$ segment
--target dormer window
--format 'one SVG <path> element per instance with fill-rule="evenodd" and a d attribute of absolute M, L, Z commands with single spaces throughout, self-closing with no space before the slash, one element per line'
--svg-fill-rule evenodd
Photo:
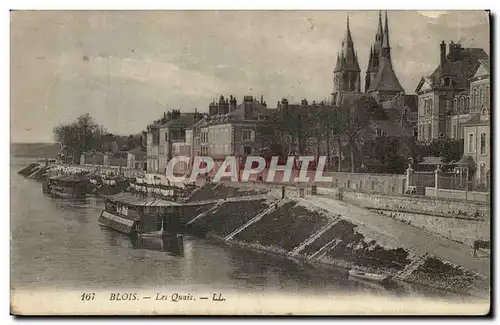
<path fill-rule="evenodd" d="M 485 107 L 483 107 L 481 111 L 481 120 L 487 120 L 489 118 L 488 109 Z"/>

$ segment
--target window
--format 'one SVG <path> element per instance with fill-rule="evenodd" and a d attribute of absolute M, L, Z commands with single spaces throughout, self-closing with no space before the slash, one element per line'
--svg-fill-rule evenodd
<path fill-rule="evenodd" d="M 453 107 L 456 112 L 459 108 L 458 105 L 458 101 L 456 97 L 454 100 L 454 107 Z"/>
<path fill-rule="evenodd" d="M 474 136 L 473 134 L 469 134 L 469 152 L 473 152 L 474 148 Z"/>
<path fill-rule="evenodd" d="M 243 130 L 242 133 L 242 140 L 245 141 L 253 141 L 254 139 L 254 131 L 252 130 Z"/>
<path fill-rule="evenodd" d="M 484 89 L 483 87 L 480 87 L 480 92 L 479 90 L 480 95 L 480 99 L 479 103 L 481 104 L 485 102 Z"/>
<path fill-rule="evenodd" d="M 474 92 L 474 97 L 475 95 L 474 102 L 474 106 L 476 106 L 480 104 L 480 96 L 479 92 L 475 87 Z"/>
<path fill-rule="evenodd" d="M 484 163 L 481 163 L 479 167 L 479 174 L 480 182 L 483 183 L 486 181 L 486 175 L 485 168 L 486 170 L 485 166 L 486 167 Z"/>
<path fill-rule="evenodd" d="M 461 112 L 462 111 L 465 110 L 465 106 L 464 101 L 465 103 L 464 97 L 461 97 L 460 100 L 460 104 L 459 108 Z"/>
<path fill-rule="evenodd" d="M 165 141 L 168 141 L 168 132 L 165 132 Z"/>
<path fill-rule="evenodd" d="M 470 96 L 467 96 L 465 100 L 465 110 L 468 110 L 470 105 Z"/>
<path fill-rule="evenodd" d="M 247 146 L 245 146 L 244 149 L 244 154 L 246 155 L 250 155 L 252 152 L 251 147 Z"/>
<path fill-rule="evenodd" d="M 486 154 L 486 133 L 481 133 L 480 140 L 480 154 Z"/>

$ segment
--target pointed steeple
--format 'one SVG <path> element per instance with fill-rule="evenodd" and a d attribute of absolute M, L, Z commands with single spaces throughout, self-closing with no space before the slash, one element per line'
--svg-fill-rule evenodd
<path fill-rule="evenodd" d="M 346 33 L 343 42 L 342 40 L 341 60 L 343 65 L 342 69 L 352 71 L 360 71 L 359 65 L 355 51 L 350 29 L 349 22 L 349 16 L 347 16 Z"/>
<path fill-rule="evenodd" d="M 383 35 L 382 20 L 382 15 L 380 10 L 379 12 L 379 16 L 378 27 L 376 35 L 376 40 L 382 40 Z"/>
<path fill-rule="evenodd" d="M 372 66 L 373 62 L 373 46 L 370 46 L 370 50 L 369 59 L 368 68 L 369 70 Z"/>
<path fill-rule="evenodd" d="M 337 59 L 334 71 L 335 72 L 341 71 L 343 67 L 342 62 L 342 60 L 339 53 L 337 53 Z"/>
<path fill-rule="evenodd" d="M 346 33 L 343 40 L 342 44 L 342 48 L 344 56 L 347 56 L 347 51 L 349 47 L 352 47 L 353 43 L 350 29 L 349 22 L 349 16 L 347 16 Z"/>
<path fill-rule="evenodd" d="M 388 23 L 387 10 L 385 13 L 385 22 L 384 31 L 383 44 L 383 48 L 389 48 L 389 30 Z"/>
<path fill-rule="evenodd" d="M 392 65 L 390 49 L 389 34 L 389 28 L 388 24 L 387 11 L 385 13 L 385 19 L 384 34 L 383 39 L 381 57 L 386 57 L 391 65 Z"/>
<path fill-rule="evenodd" d="M 350 25 L 349 16 L 347 16 L 346 25 L 346 30 L 341 49 L 337 55 L 337 60 L 334 72 L 334 86 L 333 93 L 336 97 L 345 92 L 353 93 L 360 92 L 360 70 L 357 53 L 354 48 L 354 45 L 350 29 Z"/>

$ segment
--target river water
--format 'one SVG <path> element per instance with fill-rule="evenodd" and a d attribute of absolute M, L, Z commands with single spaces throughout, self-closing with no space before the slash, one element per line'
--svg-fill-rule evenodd
<path fill-rule="evenodd" d="M 179 287 L 188 290 L 228 290 L 237 292 L 292 293 L 319 294 L 323 293 L 360 294 L 379 296 L 413 296 L 455 300 L 464 298 L 455 294 L 439 292 L 420 286 L 403 285 L 389 288 L 348 279 L 330 267 L 317 267 L 238 247 L 231 247 L 218 242 L 187 235 L 181 239 L 162 243 L 154 239 L 139 243 L 131 241 L 128 237 L 98 225 L 97 221 L 102 207 L 102 200 L 91 197 L 78 201 L 51 198 L 43 195 L 40 183 L 18 175 L 17 171 L 28 164 L 25 160 L 12 160 L 11 165 L 11 287 L 15 289 L 83 290 L 93 288 L 97 289 Z"/>

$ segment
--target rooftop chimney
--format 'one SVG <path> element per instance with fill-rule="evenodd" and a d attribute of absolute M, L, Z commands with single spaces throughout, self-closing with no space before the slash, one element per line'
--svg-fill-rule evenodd
<path fill-rule="evenodd" d="M 445 40 L 443 40 L 440 45 L 440 65 L 443 66 L 446 60 L 446 45 L 444 41 Z"/>
<path fill-rule="evenodd" d="M 450 61 L 453 62 L 455 61 L 455 45 L 453 41 L 451 41 L 449 45 L 449 51 Z"/>

